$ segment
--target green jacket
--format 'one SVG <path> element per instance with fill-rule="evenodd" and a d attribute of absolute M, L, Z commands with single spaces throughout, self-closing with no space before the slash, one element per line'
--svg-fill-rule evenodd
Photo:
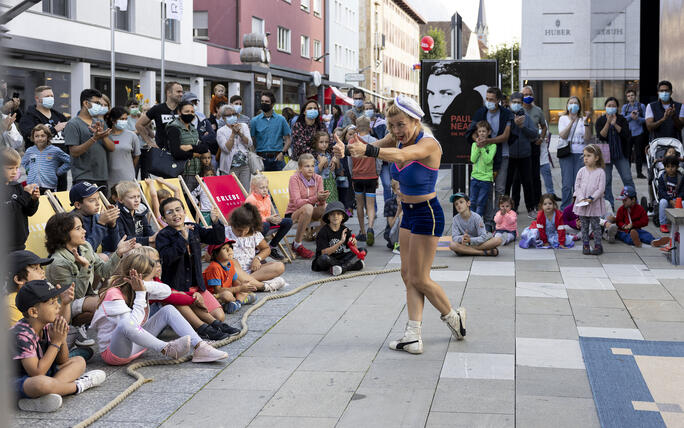
<path fill-rule="evenodd" d="M 93 288 L 94 275 L 96 274 L 105 280 L 112 275 L 121 258 L 115 252 L 111 254 L 108 262 L 104 262 L 95 252 L 90 244 L 86 242 L 86 244 L 79 246 L 80 253 L 89 263 L 89 267 L 84 267 L 76 263 L 74 255 L 70 251 L 65 248 L 58 249 L 52 256 L 54 258 L 52 263 L 46 266 L 46 279 L 53 284 L 63 286 L 68 286 L 72 283 L 75 283 L 74 296 L 75 300 L 90 295 L 97 295 L 97 292 Z"/>
<path fill-rule="evenodd" d="M 191 123 L 187 129 L 179 119 L 174 120 L 166 126 L 167 138 L 169 135 L 169 130 L 174 127 L 180 131 L 180 141 L 178 145 L 186 145 L 199 146 L 199 135 L 197 130 Z M 170 143 L 169 145 L 168 150 L 173 154 L 175 159 L 187 159 L 183 175 L 193 177 L 201 172 L 201 163 L 198 157 L 193 157 L 194 150 L 191 152 L 181 152 L 178 146 L 177 150 L 174 143 L 172 148 Z"/>
<path fill-rule="evenodd" d="M 490 144 L 482 148 L 478 147 L 476 142 L 473 142 L 471 148 L 471 155 L 470 159 L 473 164 L 473 168 L 471 177 L 480 181 L 493 182 L 493 161 L 497 148 L 496 144 Z"/>

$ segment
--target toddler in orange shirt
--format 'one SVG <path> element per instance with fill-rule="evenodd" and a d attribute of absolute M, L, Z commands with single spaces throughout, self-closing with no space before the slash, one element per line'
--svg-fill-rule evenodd
<path fill-rule="evenodd" d="M 271 198 L 268 189 L 268 180 L 266 176 L 259 174 L 252 177 L 250 186 L 251 190 L 250 195 L 246 198 L 245 203 L 249 203 L 256 206 L 261 215 L 262 229 L 262 234 L 265 238 L 271 229 L 278 229 L 269 244 L 271 250 L 270 257 L 276 260 L 283 260 L 284 258 L 277 249 L 280 242 L 291 228 L 293 223 L 291 218 L 282 218 L 273 211 Z"/>

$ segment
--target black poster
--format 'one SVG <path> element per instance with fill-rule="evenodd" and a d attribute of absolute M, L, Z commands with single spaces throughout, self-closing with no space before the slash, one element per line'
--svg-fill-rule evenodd
<path fill-rule="evenodd" d="M 465 140 L 465 134 L 470 124 L 472 116 L 478 108 L 484 104 L 486 88 L 497 85 L 497 65 L 496 60 L 422 60 L 421 65 L 421 107 L 425 113 L 424 122 L 432 129 L 433 133 L 442 146 L 443 151 L 442 164 L 464 164 L 469 163 L 471 143 Z"/>

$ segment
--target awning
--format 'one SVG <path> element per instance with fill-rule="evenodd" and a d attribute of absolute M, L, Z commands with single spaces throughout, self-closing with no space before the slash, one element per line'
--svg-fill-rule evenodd
<path fill-rule="evenodd" d="M 333 86 L 329 86 L 325 89 L 324 96 L 324 104 L 328 105 L 332 103 L 332 94 L 334 94 L 336 98 L 335 102 L 337 106 L 338 105 L 346 105 L 353 106 L 353 100 L 346 95 L 337 88 Z"/>
<path fill-rule="evenodd" d="M 363 87 L 359 86 L 354 86 L 354 88 L 359 89 L 364 92 L 376 97 L 386 100 L 389 100 L 393 98 L 386 97 L 379 94 Z"/>

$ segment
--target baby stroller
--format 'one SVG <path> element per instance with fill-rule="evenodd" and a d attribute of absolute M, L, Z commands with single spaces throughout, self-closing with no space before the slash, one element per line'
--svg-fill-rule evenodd
<path fill-rule="evenodd" d="M 658 207 L 658 179 L 664 172 L 663 160 L 668 149 L 673 148 L 677 151 L 677 156 L 681 158 L 684 153 L 684 148 L 681 142 L 675 138 L 665 137 L 652 140 L 649 144 L 646 155 L 649 185 L 649 192 L 650 204 L 644 195 L 641 199 L 641 204 L 652 215 L 652 219 L 655 226 L 659 226 Z"/>

